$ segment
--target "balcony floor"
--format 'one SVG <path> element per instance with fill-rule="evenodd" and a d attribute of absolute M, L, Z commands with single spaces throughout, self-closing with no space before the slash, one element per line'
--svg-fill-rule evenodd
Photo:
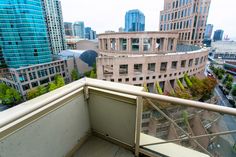
<path fill-rule="evenodd" d="M 130 151 L 116 145 L 102 139 L 94 136 L 91 136 L 82 146 L 74 156 L 75 157 L 111 157 L 115 156 L 116 157 L 134 157 L 134 154 Z"/>

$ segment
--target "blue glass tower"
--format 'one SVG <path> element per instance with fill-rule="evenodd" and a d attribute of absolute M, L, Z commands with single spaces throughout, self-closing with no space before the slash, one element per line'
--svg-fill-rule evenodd
<path fill-rule="evenodd" d="M 49 62 L 52 60 L 47 31 L 44 14 L 41 2 L 41 0 L 0 0 L 0 66 L 4 64 L 11 68 L 17 68 L 37 64 Z"/>
<path fill-rule="evenodd" d="M 128 32 L 141 31 L 145 31 L 145 18 L 144 14 L 140 11 L 136 9 L 135 10 L 131 10 L 127 12 L 126 11 L 125 20 L 125 31 Z"/>

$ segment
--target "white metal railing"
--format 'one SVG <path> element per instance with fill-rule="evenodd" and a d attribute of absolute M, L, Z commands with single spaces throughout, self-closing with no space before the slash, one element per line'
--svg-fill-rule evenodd
<path fill-rule="evenodd" d="M 138 100 L 139 104 L 141 99 L 148 99 L 146 100 L 153 99 L 159 101 L 171 103 L 185 105 L 183 106 L 198 108 L 225 114 L 233 115 L 236 116 L 236 109 L 223 106 L 220 106 L 207 103 L 204 103 L 196 101 L 188 100 L 150 93 L 141 90 L 137 90 L 137 87 L 130 86 L 128 89 L 126 85 L 115 83 L 102 81 L 98 81 L 94 79 L 86 78 L 77 81 L 73 83 L 63 87 L 62 89 L 58 89 L 55 91 L 48 93 L 46 98 L 42 99 L 43 95 L 40 99 L 34 99 L 29 102 L 35 104 L 33 105 L 27 104 L 28 102 L 24 103 L 24 105 L 20 105 L 15 107 L 8 111 L 5 111 L 0 114 L 0 128 L 1 128 L 12 122 L 13 122 L 22 117 L 52 102 L 56 101 L 62 97 L 65 97 L 82 90 L 88 87 L 92 87 L 109 91 L 113 92 L 117 92 L 122 94 L 126 94 L 137 97 L 137 102 Z M 146 145 L 142 145 L 142 147 L 151 145 L 169 143 L 187 139 L 190 139 L 194 141 L 198 138 L 215 136 L 235 133 L 235 131 L 225 131 L 227 132 L 216 133 L 190 137 L 187 133 L 183 139 L 176 139 L 155 143 L 148 144 Z M 142 115 L 138 115 L 140 119 Z M 24 107 L 28 105 L 28 108 Z M 159 112 L 161 111 L 157 109 Z M 167 119 L 170 117 L 166 117 Z M 172 121 L 171 119 L 168 120 Z"/>

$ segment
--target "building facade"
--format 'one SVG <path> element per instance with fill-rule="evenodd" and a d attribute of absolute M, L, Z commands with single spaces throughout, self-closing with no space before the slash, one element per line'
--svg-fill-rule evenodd
<path fill-rule="evenodd" d="M 80 21 L 76 22 L 73 24 L 73 30 L 74 34 L 73 35 L 75 36 L 83 39 L 85 36 L 85 31 L 84 22 Z"/>
<path fill-rule="evenodd" d="M 206 28 L 205 33 L 204 39 L 210 39 L 212 35 L 213 27 L 213 25 L 211 24 L 207 24 Z"/>
<path fill-rule="evenodd" d="M 64 28 L 63 19 L 62 13 L 61 4 L 60 0 L 42 0 L 42 2 L 44 9 L 45 16 L 47 27 L 49 38 L 51 49 L 53 54 L 57 54 L 63 50 L 67 49 L 66 48 L 65 37 L 65 32 Z"/>
<path fill-rule="evenodd" d="M 126 12 L 125 19 L 125 30 L 126 32 L 145 31 L 145 17 L 144 15 L 140 10 L 136 9 L 134 10 L 128 10 L 130 11 Z"/>
<path fill-rule="evenodd" d="M 222 41 L 224 32 L 223 30 L 217 30 L 214 32 L 213 41 Z"/>
<path fill-rule="evenodd" d="M 208 17 L 208 16 L 211 0 L 164 0 L 164 8 L 165 9 L 160 12 L 160 23 L 159 27 L 160 31 L 169 32 L 178 32 L 179 34 L 178 36 L 179 42 L 187 44 L 196 44 L 201 45 L 202 42 L 204 38 L 204 34 Z"/>
<path fill-rule="evenodd" d="M 0 63 L 2 66 L 4 65 L 10 68 L 16 68 L 23 67 L 31 65 L 40 64 L 49 62 L 52 60 L 51 55 L 50 43 L 48 37 L 47 28 L 43 7 L 41 1 L 36 0 L 26 1 L 19 1 L 5 0 L 0 2 L 0 11 L 1 9 L 0 18 Z"/>
<path fill-rule="evenodd" d="M 201 48 L 197 46 L 187 45 L 177 45 L 178 39 L 178 33 L 149 32 L 142 32 L 136 33 L 116 33 L 100 34 L 98 38 L 99 40 L 99 56 L 97 59 L 97 78 L 103 80 L 125 83 L 140 86 L 147 86 L 148 90 L 155 93 L 157 92 L 156 87 L 158 85 L 165 91 L 170 91 L 176 87 L 177 79 L 183 81 L 184 74 L 201 76 L 204 72 L 209 50 L 206 48 Z"/>
<path fill-rule="evenodd" d="M 70 22 L 64 22 L 65 35 L 68 36 L 73 36 L 73 30 L 72 23 Z"/>
<path fill-rule="evenodd" d="M 30 89 L 36 88 L 39 86 L 44 86 L 53 81 L 54 81 L 55 75 L 62 75 L 66 83 L 69 83 L 71 80 L 71 72 L 74 68 L 74 59 L 72 58 L 70 59 L 66 59 L 53 61 L 48 63 L 40 64 L 35 65 L 21 68 L 13 69 L 10 68 L 6 70 L 1 73 L 0 82 L 2 82 L 9 86 L 14 88 L 20 92 L 24 97 Z"/>

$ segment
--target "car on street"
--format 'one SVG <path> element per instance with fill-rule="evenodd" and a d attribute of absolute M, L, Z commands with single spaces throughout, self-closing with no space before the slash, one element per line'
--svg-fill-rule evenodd
<path fill-rule="evenodd" d="M 234 106 L 232 107 L 235 107 L 235 102 L 232 96 L 228 95 L 226 95 L 226 97 L 230 104 Z"/>

